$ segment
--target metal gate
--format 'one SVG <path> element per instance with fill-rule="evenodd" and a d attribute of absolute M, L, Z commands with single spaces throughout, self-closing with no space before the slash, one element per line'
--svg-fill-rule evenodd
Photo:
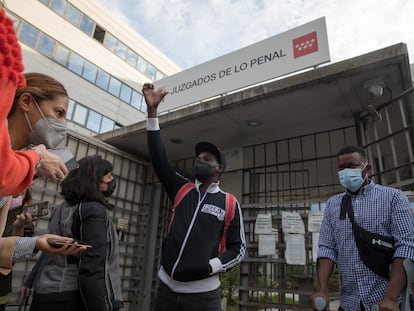
<path fill-rule="evenodd" d="M 243 211 L 248 249 L 246 258 L 242 263 L 240 269 L 239 302 L 239 310 L 308 310 L 307 299 L 314 289 L 316 277 L 315 265 L 312 256 L 312 234 L 306 230 L 305 237 L 306 264 L 302 266 L 286 264 L 285 253 L 286 246 L 281 228 L 281 211 L 298 211 L 306 223 L 308 211 L 323 209 L 326 200 L 332 195 L 344 191 L 337 181 L 336 154 L 345 145 L 359 145 L 365 147 L 368 153 L 369 160 L 373 165 L 372 177 L 376 183 L 399 188 L 410 195 L 414 189 L 413 127 L 412 119 L 413 111 L 403 96 L 411 96 L 412 89 L 404 93 L 400 97 L 375 108 L 371 107 L 366 111 L 355 116 L 355 126 L 290 138 L 244 148 L 243 181 Z M 258 238 L 254 231 L 254 223 L 259 213 L 270 213 L 272 217 L 272 225 L 277 233 L 276 256 L 258 256 Z M 331 285 L 331 297 L 335 297 L 338 288 L 337 279 L 333 278 Z"/>

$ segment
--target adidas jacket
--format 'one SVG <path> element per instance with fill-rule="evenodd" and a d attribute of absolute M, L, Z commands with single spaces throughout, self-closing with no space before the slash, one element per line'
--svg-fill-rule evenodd
<path fill-rule="evenodd" d="M 183 293 L 206 292 L 218 288 L 220 284 L 218 273 L 227 271 L 241 262 L 245 254 L 246 245 L 240 206 L 236 201 L 235 216 L 231 223 L 227 234 L 226 251 L 218 258 L 218 249 L 224 226 L 225 200 L 225 192 L 221 190 L 218 183 L 213 183 L 203 195 L 199 190 L 200 183 L 196 180 L 196 187 L 187 194 L 176 208 L 174 219 L 162 246 L 161 267 L 159 274 L 160 279 L 174 291 Z M 148 136 L 148 145 L 151 159 L 155 172 L 171 200 L 173 200 L 176 194 L 183 184 L 190 181 L 177 173 L 168 160 L 159 130 L 151 130 L 150 120 L 156 120 L 156 128 L 158 119 L 149 119 Z"/>

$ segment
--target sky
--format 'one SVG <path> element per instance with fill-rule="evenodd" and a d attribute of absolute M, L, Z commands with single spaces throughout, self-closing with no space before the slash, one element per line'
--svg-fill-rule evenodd
<path fill-rule="evenodd" d="M 159 50 L 180 67 L 186 69 L 221 56 L 324 16 L 326 20 L 331 63 L 357 56 L 401 42 L 406 43 L 409 53 L 410 63 L 414 63 L 414 0 L 262 0 L 98 0 L 116 16 L 121 18 Z"/>

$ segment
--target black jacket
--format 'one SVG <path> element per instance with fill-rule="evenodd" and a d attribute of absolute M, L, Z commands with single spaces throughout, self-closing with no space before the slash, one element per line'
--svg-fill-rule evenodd
<path fill-rule="evenodd" d="M 204 194 L 200 194 L 197 181 L 196 186 L 182 199 L 175 212 L 175 216 L 168 233 L 163 243 L 161 263 L 163 268 L 172 279 L 183 282 L 203 279 L 212 275 L 209 271 L 209 263 L 211 259 L 218 257 L 218 249 L 224 226 L 225 194 L 219 187 L 218 183 L 213 183 Z M 174 200 L 175 195 L 182 185 L 190 181 L 177 173 L 167 158 L 159 130 L 157 131 L 148 131 L 148 145 L 151 159 L 155 172 L 170 198 Z M 219 258 L 222 267 L 217 271 L 211 273 L 224 272 L 238 264 L 243 259 L 246 247 L 240 207 L 237 201 L 235 214 L 227 233 L 226 250 Z"/>

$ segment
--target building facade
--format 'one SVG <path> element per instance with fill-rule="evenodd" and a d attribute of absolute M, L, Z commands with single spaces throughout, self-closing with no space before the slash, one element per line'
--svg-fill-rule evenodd
<path fill-rule="evenodd" d="M 142 101 L 141 87 L 143 83 L 156 80 L 179 71 L 179 67 L 166 57 L 141 36 L 105 9 L 95 0 L 87 1 L 75 0 L 71 1 L 61 0 L 15 0 L 6 2 L 7 12 L 14 21 L 15 29 L 22 47 L 25 72 L 41 72 L 52 76 L 65 85 L 71 98 L 67 117 L 70 128 L 85 135 L 91 136 L 142 121 L 145 117 L 145 106 Z"/>

